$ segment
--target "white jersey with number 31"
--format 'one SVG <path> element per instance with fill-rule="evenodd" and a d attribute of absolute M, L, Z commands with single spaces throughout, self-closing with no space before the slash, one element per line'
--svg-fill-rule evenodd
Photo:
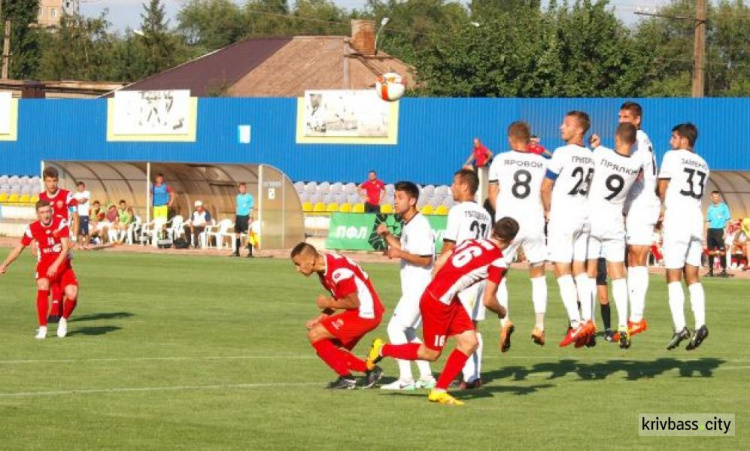
<path fill-rule="evenodd" d="M 462 202 L 453 206 L 450 210 L 448 216 L 446 229 L 443 236 L 443 240 L 453 241 L 457 246 L 468 239 L 487 239 L 490 234 L 492 226 L 492 221 L 490 216 L 485 209 L 474 202 Z"/>

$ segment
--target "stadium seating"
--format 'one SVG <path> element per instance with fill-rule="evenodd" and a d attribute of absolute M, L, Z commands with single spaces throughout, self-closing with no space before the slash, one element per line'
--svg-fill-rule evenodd
<path fill-rule="evenodd" d="M 394 210 L 392 204 L 384 204 L 380 206 L 380 213 L 385 214 L 390 214 L 394 212 Z"/>
<path fill-rule="evenodd" d="M 354 205 L 352 212 L 355 213 L 364 213 L 365 211 L 364 204 L 362 203 L 358 203 Z"/>

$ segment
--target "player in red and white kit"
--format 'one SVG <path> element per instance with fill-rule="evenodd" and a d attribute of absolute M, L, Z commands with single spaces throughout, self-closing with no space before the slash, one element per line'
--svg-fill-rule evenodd
<path fill-rule="evenodd" d="M 36 209 L 38 220 L 29 225 L 19 243 L 10 253 L 6 259 L 0 266 L 0 274 L 5 273 L 10 264 L 15 261 L 25 248 L 36 240 L 38 247 L 38 260 L 36 273 L 37 295 L 37 307 L 39 326 L 36 339 L 46 339 L 47 331 L 47 314 L 49 306 L 49 292 L 51 284 L 58 284 L 62 289 L 65 295 L 65 302 L 61 318 L 58 325 L 57 333 L 58 337 L 63 338 L 67 335 L 67 321 L 76 306 L 78 294 L 78 285 L 75 274 L 72 268 L 69 255 L 69 229 L 66 221 L 53 215 L 49 202 L 45 200 L 39 200 L 36 204 Z"/>
<path fill-rule="evenodd" d="M 58 187 L 59 178 L 59 174 L 56 168 L 52 167 L 48 167 L 43 170 L 44 191 L 40 193 L 39 199 L 48 201 L 52 209 L 53 216 L 58 217 L 66 221 L 70 226 L 70 236 L 76 237 L 77 235 L 79 221 L 77 212 L 70 213 L 70 209 L 78 204 L 72 192 Z M 58 322 L 62 312 L 62 288 L 57 284 L 53 283 L 50 289 L 52 296 L 52 304 L 50 310 L 48 321 L 52 323 Z"/>
<path fill-rule="evenodd" d="M 428 401 L 452 405 L 463 405 L 462 401 L 457 400 L 447 393 L 448 386 L 461 372 L 469 357 L 476 351 L 478 344 L 475 327 L 458 296 L 460 292 L 477 283 L 486 280 L 483 302 L 487 309 L 497 314 L 502 319 L 507 313 L 497 300 L 497 288 L 507 268 L 502 252 L 512 242 L 519 230 L 519 225 L 514 219 L 506 217 L 501 219 L 494 225 L 490 239 L 484 240 L 469 239 L 457 246 L 452 253 L 441 255 L 436 264 L 437 271 L 434 278 L 425 290 L 420 302 L 420 309 L 423 319 L 423 343 L 410 343 L 398 345 L 386 344 L 379 338 L 374 341 L 367 358 L 368 368 L 373 368 L 384 357 L 392 357 L 407 360 L 423 360 L 434 361 L 439 358 L 448 337 L 456 337 L 457 346 L 450 355 L 434 389 L 429 394 Z"/>
<path fill-rule="evenodd" d="M 363 336 L 380 325 L 385 310 L 367 274 L 357 263 L 346 257 L 333 253 L 320 253 L 312 245 L 302 242 L 295 246 L 291 253 L 296 270 L 307 277 L 317 272 L 323 286 L 333 297 L 319 295 L 315 301 L 322 314 L 307 322 L 308 337 L 318 356 L 338 374 L 339 378 L 328 386 L 332 389 L 353 389 L 357 386 L 351 371 L 366 373 L 364 388 L 371 388 L 380 379 L 382 372 L 379 367 L 368 368 L 365 362 L 355 356 L 350 352 Z M 337 309 L 344 311 L 336 314 Z"/>

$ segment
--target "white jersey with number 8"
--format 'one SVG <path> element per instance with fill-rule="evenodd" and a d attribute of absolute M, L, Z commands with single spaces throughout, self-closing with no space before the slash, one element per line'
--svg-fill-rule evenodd
<path fill-rule="evenodd" d="M 527 229 L 537 229 L 542 230 L 544 226 L 544 216 L 540 193 L 541 186 L 547 169 L 547 161 L 539 155 L 518 151 L 511 151 L 501 153 L 495 157 L 489 171 L 489 183 L 498 183 L 499 193 L 494 207 L 496 211 L 496 218 L 511 217 L 519 223 L 520 231 Z"/>

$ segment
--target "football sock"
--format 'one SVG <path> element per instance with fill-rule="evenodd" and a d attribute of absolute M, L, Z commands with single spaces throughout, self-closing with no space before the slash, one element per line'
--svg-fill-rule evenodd
<path fill-rule="evenodd" d="M 575 277 L 575 280 L 578 298 L 581 308 L 581 319 L 585 322 L 592 319 L 592 315 L 591 290 L 589 281 L 589 277 L 585 272 Z"/>
<path fill-rule="evenodd" d="M 236 238 L 235 241 L 235 253 L 239 254 L 241 246 L 241 240 L 240 238 Z"/>
<path fill-rule="evenodd" d="M 477 349 L 467 360 L 462 370 L 463 376 L 463 380 L 466 382 L 472 382 L 480 378 L 481 370 L 481 362 L 483 346 L 483 341 L 480 333 L 476 333 L 479 345 Z"/>
<path fill-rule="evenodd" d="M 49 307 L 49 290 L 38 290 L 37 295 L 37 305 L 38 321 L 40 326 L 47 326 L 47 318 Z"/>
<path fill-rule="evenodd" d="M 345 356 L 341 355 L 345 353 L 340 350 L 328 339 L 323 339 L 312 344 L 320 358 L 340 376 L 351 376 L 348 360 Z"/>
<path fill-rule="evenodd" d="M 546 281 L 546 277 L 543 276 L 539 277 L 531 278 L 532 290 L 532 300 L 536 317 L 536 325 L 540 330 L 544 330 L 544 318 L 546 311 L 548 294 L 548 290 Z"/>
<path fill-rule="evenodd" d="M 393 345 L 400 345 L 408 343 L 408 338 L 406 334 L 405 329 L 393 316 L 388 325 L 387 329 L 389 340 Z M 413 377 L 411 369 L 411 362 L 407 360 L 397 359 L 397 362 L 399 370 L 399 379 L 403 381 L 409 381 L 413 380 Z"/>
<path fill-rule="evenodd" d="M 454 349 L 450 355 L 443 370 L 438 379 L 436 385 L 437 389 L 447 390 L 450 384 L 461 372 L 461 371 L 469 357 L 458 349 Z"/>
<path fill-rule="evenodd" d="M 69 300 L 71 299 L 64 298 L 63 303 L 63 312 L 62 316 L 63 318 L 68 319 L 71 315 L 77 305 L 77 300 Z"/>
<path fill-rule="evenodd" d="M 714 254 L 712 252 L 708 257 L 708 264 L 709 272 L 712 273 L 713 273 L 715 258 Z"/>
<path fill-rule="evenodd" d="M 561 297 L 569 318 L 571 327 L 577 327 L 580 322 L 580 317 L 577 304 L 577 296 L 575 284 L 571 275 L 565 275 L 557 279 Z"/>
<path fill-rule="evenodd" d="M 347 366 L 350 370 L 363 373 L 367 372 L 368 369 L 365 361 L 348 352 L 340 349 L 336 349 L 341 353 L 341 357 L 347 362 Z"/>
<path fill-rule="evenodd" d="M 601 307 L 601 315 L 604 325 L 605 329 L 611 329 L 611 312 L 610 305 L 608 304 L 602 304 Z"/>
<path fill-rule="evenodd" d="M 507 279 L 504 277 L 499 284 L 496 296 L 500 305 L 506 309 L 506 316 L 500 320 L 501 327 L 505 326 L 509 319 L 509 307 L 508 309 L 509 298 L 507 286 Z"/>
<path fill-rule="evenodd" d="M 695 328 L 696 330 L 705 324 L 705 294 L 701 283 L 700 282 L 689 285 L 688 289 L 690 294 L 691 305 L 695 321 Z"/>
<path fill-rule="evenodd" d="M 721 266 L 723 271 L 726 271 L 727 267 L 727 260 L 726 255 L 720 255 L 719 257 Z"/>
<path fill-rule="evenodd" d="M 679 332 L 685 327 L 686 323 L 685 324 L 684 305 L 685 297 L 681 282 L 672 282 L 668 284 L 668 288 L 669 304 L 675 329 L 675 332 Z"/>
<path fill-rule="evenodd" d="M 386 344 L 381 348 L 381 355 L 384 357 L 392 357 L 405 360 L 418 360 L 418 350 L 421 344 L 415 343 L 400 344 L 402 345 Z"/>
<path fill-rule="evenodd" d="M 429 362 L 424 360 L 416 360 L 415 362 L 419 370 L 421 378 L 425 378 L 432 377 L 432 371 Z M 416 332 L 414 328 L 408 328 L 406 331 L 407 342 L 412 343 L 421 344 L 422 342 L 418 337 Z"/>
<path fill-rule="evenodd" d="M 629 268 L 629 275 L 632 277 L 628 279 L 628 284 L 632 283 L 636 285 L 630 289 L 630 295 L 631 321 L 638 322 L 642 320 L 643 318 L 645 306 L 647 287 L 648 289 L 649 275 L 648 268 L 644 266 L 635 267 Z"/>
<path fill-rule="evenodd" d="M 628 317 L 627 313 L 628 309 L 628 289 L 626 280 L 623 278 L 621 279 L 616 279 L 612 280 L 612 289 L 615 306 L 617 312 L 618 328 L 627 327 L 627 323 Z"/>
<path fill-rule="evenodd" d="M 52 296 L 52 305 L 51 311 L 48 313 L 53 316 L 60 316 L 62 308 L 61 302 L 62 296 L 62 292 L 61 287 L 56 282 L 55 284 L 51 284 L 50 289 Z"/>

